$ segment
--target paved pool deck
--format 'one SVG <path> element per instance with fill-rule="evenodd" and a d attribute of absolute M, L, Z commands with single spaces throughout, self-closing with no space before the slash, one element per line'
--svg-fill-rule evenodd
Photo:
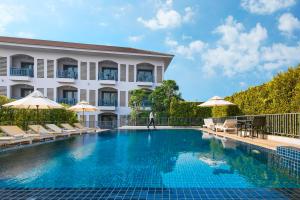
<path fill-rule="evenodd" d="M 204 128 L 199 127 L 201 126 L 192 126 L 188 127 L 176 126 L 157 126 L 156 128 L 157 130 L 166 129 L 194 129 L 203 131 L 216 136 L 227 138 L 246 143 L 259 146 L 265 148 L 269 149 L 274 150 L 279 146 L 290 146 L 295 147 L 300 149 L 300 144 L 298 145 L 287 143 L 274 141 L 266 139 L 255 138 L 243 137 L 239 136 L 234 133 L 217 132 L 210 129 Z M 119 128 L 119 129 L 128 130 L 147 130 L 149 129 L 145 126 L 124 126 Z M 149 130 L 153 130 L 152 126 Z"/>

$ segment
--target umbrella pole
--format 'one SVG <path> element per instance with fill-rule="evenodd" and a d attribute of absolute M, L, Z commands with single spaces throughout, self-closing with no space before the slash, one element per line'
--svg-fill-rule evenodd
<path fill-rule="evenodd" d="M 85 114 L 84 116 L 85 112 L 84 114 L 84 108 L 83 111 L 83 123 L 85 127 Z"/>
<path fill-rule="evenodd" d="M 36 104 L 37 110 L 37 125 L 39 125 L 39 106 L 37 105 Z M 39 126 L 38 127 L 38 135 L 39 133 Z"/>

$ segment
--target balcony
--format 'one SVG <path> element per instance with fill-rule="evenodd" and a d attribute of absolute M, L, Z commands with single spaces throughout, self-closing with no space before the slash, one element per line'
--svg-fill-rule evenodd
<path fill-rule="evenodd" d="M 10 70 L 10 80 L 19 81 L 30 81 L 33 76 L 34 76 L 33 69 L 27 68 L 21 68 L 11 67 Z"/>
<path fill-rule="evenodd" d="M 59 70 L 57 73 L 58 82 L 67 83 L 75 83 L 75 81 L 78 77 L 78 73 L 75 71 L 63 70 Z"/>
<path fill-rule="evenodd" d="M 151 75 L 138 74 L 137 79 L 137 84 L 140 86 L 152 87 L 153 85 L 154 79 L 155 78 Z"/>
<path fill-rule="evenodd" d="M 100 72 L 98 76 L 98 80 L 100 80 L 100 84 L 105 85 L 115 85 L 117 83 L 118 79 L 118 75 L 117 71 L 113 71 L 115 72 L 107 73 Z"/>
<path fill-rule="evenodd" d="M 60 103 L 71 105 L 75 105 L 77 103 L 77 99 L 73 98 L 59 98 L 58 97 L 57 102 Z"/>
<path fill-rule="evenodd" d="M 109 99 L 107 100 L 99 100 L 99 104 L 98 104 L 100 108 L 100 111 L 115 111 L 117 106 L 118 106 L 118 103 L 116 99 Z"/>

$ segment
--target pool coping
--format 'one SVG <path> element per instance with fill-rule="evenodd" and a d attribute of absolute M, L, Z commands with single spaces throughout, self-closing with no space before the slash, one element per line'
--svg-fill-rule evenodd
<path fill-rule="evenodd" d="M 3 153 L 14 151 L 22 149 L 28 148 L 45 144 L 53 143 L 55 142 L 69 140 L 73 138 L 75 138 L 79 136 L 89 135 L 93 135 L 108 131 L 111 131 L 108 129 L 102 129 L 104 130 L 100 130 L 97 132 L 85 132 L 81 134 L 73 135 L 68 136 L 70 137 L 61 137 L 51 140 L 42 141 L 36 142 L 29 144 L 18 144 L 12 145 L 8 147 L 0 147 L 0 154 Z"/>

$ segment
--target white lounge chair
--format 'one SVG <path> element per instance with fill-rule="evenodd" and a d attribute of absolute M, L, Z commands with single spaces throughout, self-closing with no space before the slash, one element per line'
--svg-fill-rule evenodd
<path fill-rule="evenodd" d="M 3 132 L 9 136 L 14 137 L 17 139 L 24 139 L 29 138 L 33 140 L 39 140 L 52 139 L 55 137 L 51 136 L 47 136 L 39 134 L 37 134 L 27 133 L 17 126 L 0 126 L 0 128 Z"/>
<path fill-rule="evenodd" d="M 60 137 L 69 136 L 69 134 L 67 133 L 58 132 L 54 131 L 50 131 L 44 128 L 43 126 L 39 125 L 29 125 L 29 128 L 33 131 L 38 134 L 51 136 Z"/>
<path fill-rule="evenodd" d="M 206 128 L 213 130 L 215 129 L 215 125 L 212 118 L 206 118 L 208 119 L 204 119 L 204 123 L 203 127 Z"/>
<path fill-rule="evenodd" d="M 46 127 L 58 133 L 65 134 L 73 135 L 76 134 L 80 134 L 75 130 L 68 130 L 61 128 L 54 124 L 46 124 Z"/>
<path fill-rule="evenodd" d="M 77 132 L 81 134 L 85 132 L 87 132 L 83 129 L 75 128 L 70 125 L 71 124 L 66 123 L 62 123 L 61 126 L 65 129 L 63 130 L 67 130 Z"/>
<path fill-rule="evenodd" d="M 0 146 L 5 146 L 15 144 L 21 144 L 25 143 L 30 144 L 32 143 L 32 139 L 28 137 L 29 138 L 17 138 L 10 136 L 5 136 L 5 135 L 0 133 Z"/>
<path fill-rule="evenodd" d="M 222 131 L 224 132 L 231 131 L 231 130 L 235 132 L 237 131 L 237 120 L 235 119 L 228 119 L 221 125 L 216 125 L 215 127 L 216 131 Z"/>
<path fill-rule="evenodd" d="M 86 127 L 79 123 L 74 123 L 74 126 L 79 129 L 83 130 L 87 132 L 97 132 L 97 129 L 96 128 L 92 128 Z"/>

